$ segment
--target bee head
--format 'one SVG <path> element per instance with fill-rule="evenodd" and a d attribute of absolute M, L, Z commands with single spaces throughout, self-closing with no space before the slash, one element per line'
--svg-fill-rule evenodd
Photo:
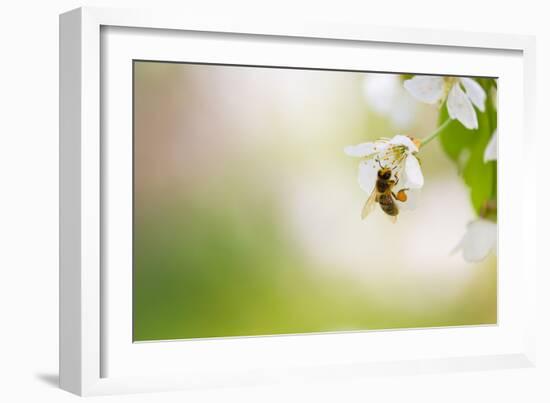
<path fill-rule="evenodd" d="M 385 180 L 389 180 L 391 177 L 392 173 L 391 169 L 387 168 L 381 168 L 378 172 L 378 177 L 381 179 Z"/>

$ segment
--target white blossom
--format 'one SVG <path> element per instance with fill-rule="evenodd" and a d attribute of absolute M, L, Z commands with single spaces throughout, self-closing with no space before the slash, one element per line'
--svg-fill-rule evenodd
<path fill-rule="evenodd" d="M 410 137 L 402 135 L 397 135 L 390 139 L 383 139 L 351 146 L 345 147 L 345 153 L 350 156 L 362 158 L 359 167 L 358 182 L 362 190 L 369 194 L 374 190 L 378 172 L 381 167 L 391 168 L 394 175 L 399 181 L 397 189 L 419 189 L 424 185 L 424 180 L 420 165 L 418 160 L 414 154 L 418 151 L 418 146 Z"/>
<path fill-rule="evenodd" d="M 466 232 L 462 239 L 452 252 L 455 253 L 461 251 L 464 259 L 468 262 L 479 262 L 486 258 L 491 252 L 496 253 L 497 235 L 497 224 L 488 220 L 480 218 L 470 222 L 467 226 Z"/>
<path fill-rule="evenodd" d="M 485 112 L 485 106 L 486 94 L 481 85 L 471 78 L 463 77 L 419 76 L 415 76 L 404 82 L 404 86 L 409 92 L 414 97 L 420 101 L 430 104 L 442 103 L 446 101 L 448 113 L 451 119 L 457 119 L 468 129 L 478 129 L 478 121 L 474 106 L 482 112 Z"/>
<path fill-rule="evenodd" d="M 498 128 L 493 134 L 490 140 L 485 149 L 484 154 L 484 162 L 495 161 L 497 160 L 498 138 Z"/>

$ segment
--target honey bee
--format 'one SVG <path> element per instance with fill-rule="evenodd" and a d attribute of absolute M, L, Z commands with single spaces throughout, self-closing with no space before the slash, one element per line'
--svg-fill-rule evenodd
<path fill-rule="evenodd" d="M 377 173 L 377 178 L 374 189 L 363 207 L 361 218 L 364 219 L 371 213 L 376 203 L 378 203 L 385 214 L 389 217 L 392 222 L 396 222 L 399 213 L 399 209 L 395 201 L 403 202 L 407 201 L 407 196 L 406 191 L 409 189 L 402 189 L 395 193 L 394 193 L 393 188 L 398 184 L 399 180 L 398 176 L 396 174 L 394 179 L 392 179 L 392 170 L 381 166 Z"/>

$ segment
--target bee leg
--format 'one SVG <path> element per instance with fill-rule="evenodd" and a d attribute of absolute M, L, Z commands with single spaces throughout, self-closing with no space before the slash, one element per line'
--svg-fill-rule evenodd
<path fill-rule="evenodd" d="M 410 190 L 407 187 L 406 189 L 402 189 L 397 192 L 397 196 L 392 190 L 392 194 L 395 199 L 401 202 L 406 202 L 407 200 L 407 196 L 406 191 Z"/>

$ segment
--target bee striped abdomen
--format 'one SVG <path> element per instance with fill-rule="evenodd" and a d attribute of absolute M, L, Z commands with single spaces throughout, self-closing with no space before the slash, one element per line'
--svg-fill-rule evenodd
<path fill-rule="evenodd" d="M 382 210 L 387 214 L 391 216 L 395 216 L 398 215 L 398 209 L 393 199 L 392 198 L 391 194 L 380 194 L 378 200 L 379 203 Z"/>

